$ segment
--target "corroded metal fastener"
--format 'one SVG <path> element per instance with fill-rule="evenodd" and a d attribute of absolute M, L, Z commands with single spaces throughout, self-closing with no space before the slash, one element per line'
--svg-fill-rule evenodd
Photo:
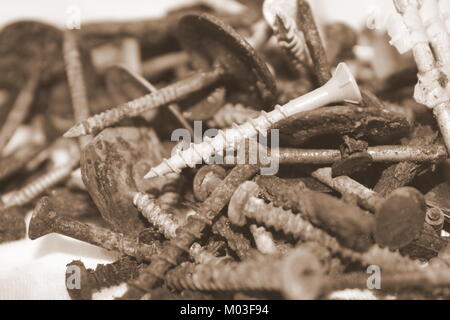
<path fill-rule="evenodd" d="M 346 101 L 348 102 L 359 103 L 361 99 L 360 91 L 356 82 L 347 66 L 342 62 L 337 68 L 336 72 L 333 78 L 322 87 L 291 101 L 283 106 L 276 106 L 274 110 L 268 113 L 262 112 L 260 116 L 243 124 L 224 131 L 220 130 L 217 136 L 210 138 L 199 144 L 191 144 L 189 149 L 180 151 L 169 159 L 165 159 L 160 165 L 151 169 L 145 178 L 150 178 L 164 175 L 171 172 L 179 172 L 186 167 L 195 167 L 195 165 L 217 153 L 221 154 L 226 150 L 235 150 L 238 144 L 246 139 L 257 136 L 260 133 L 265 133 L 279 122 L 289 118 L 301 112 L 315 109 L 326 105 L 330 103 Z"/>
<path fill-rule="evenodd" d="M 331 172 L 331 168 L 322 168 L 312 172 L 312 176 L 342 194 L 355 197 L 359 204 L 367 209 L 376 213 L 376 226 L 374 236 L 377 243 L 383 246 L 387 246 L 392 249 L 397 249 L 405 246 L 418 237 L 422 231 L 426 213 L 425 199 L 419 191 L 410 187 L 399 188 L 393 192 L 385 199 L 356 181 L 346 176 L 342 176 L 333 178 Z"/>
<path fill-rule="evenodd" d="M 405 161 L 416 162 L 437 162 L 445 160 L 448 156 L 447 149 L 442 145 L 436 144 L 434 145 L 420 147 L 412 146 L 397 146 L 393 145 L 368 147 L 367 152 L 372 158 L 373 162 L 401 162 Z M 281 163 L 295 163 L 318 164 L 330 164 L 342 159 L 342 156 L 340 150 L 327 149 L 298 149 L 280 148 L 273 156 Z"/>
<path fill-rule="evenodd" d="M 85 135 L 112 125 L 125 118 L 136 116 L 148 110 L 155 109 L 167 104 L 180 100 L 192 94 L 208 87 L 220 85 L 226 79 L 226 83 L 235 82 L 239 83 L 244 95 L 251 96 L 251 100 L 262 106 L 273 103 L 276 90 L 274 80 L 266 66 L 245 40 L 230 27 L 211 15 L 205 14 L 187 14 L 179 21 L 178 32 L 183 43 L 196 60 L 203 60 L 198 64 L 203 67 L 201 71 L 188 78 L 163 88 L 156 93 L 152 93 L 97 115 L 77 124 L 65 133 L 64 137 L 77 137 L 81 135 Z M 219 55 L 216 46 L 205 46 L 196 41 L 214 41 L 225 40 L 221 43 L 227 43 L 229 46 L 221 46 L 222 51 Z M 247 68 L 248 73 L 243 72 L 242 68 Z M 216 61 L 210 61 L 211 56 Z M 205 70 L 205 64 L 210 70 Z M 235 67 L 238 62 L 240 67 Z"/>
<path fill-rule="evenodd" d="M 177 229 L 177 237 L 170 240 L 159 255 L 153 259 L 153 261 L 148 268 L 144 269 L 136 280 L 129 283 L 128 290 L 123 299 L 135 299 L 140 297 L 160 282 L 164 277 L 167 271 L 177 265 L 180 261 L 184 253 L 188 251 L 193 242 L 201 238 L 205 229 L 212 224 L 219 214 L 229 201 L 235 189 L 244 181 L 254 176 L 259 169 L 257 165 L 238 165 L 227 176 L 214 190 L 208 198 L 199 207 L 196 215 L 189 216 L 187 224 Z"/>
<path fill-rule="evenodd" d="M 230 201 L 228 212 L 229 217 L 232 223 L 241 226 L 246 224 L 247 219 L 254 219 L 257 223 L 261 223 L 266 226 L 304 240 L 318 242 L 325 246 L 331 251 L 351 260 L 358 260 L 361 255 L 340 245 L 337 240 L 322 230 L 315 227 L 300 215 L 296 215 L 289 211 L 278 208 L 270 204 L 266 204 L 263 199 L 257 198 L 259 192 L 259 188 L 257 184 L 249 181 L 242 184 L 236 191 Z"/>
<path fill-rule="evenodd" d="M 366 251 L 373 243 L 373 234 L 376 227 L 376 220 L 374 216 L 362 210 L 358 207 L 326 194 L 315 192 L 307 188 L 304 183 L 300 181 L 293 183 L 289 183 L 285 180 L 271 176 L 259 176 L 254 180 L 260 188 L 259 192 L 262 197 L 272 202 L 273 206 L 289 209 L 300 214 L 301 217 L 313 225 L 326 231 L 338 239 L 339 243 L 346 247 L 361 251 Z"/>
<path fill-rule="evenodd" d="M 59 233 L 63 235 L 101 247 L 107 250 L 116 250 L 127 255 L 133 256 L 138 259 L 149 261 L 153 258 L 155 254 L 158 254 L 161 248 L 160 244 L 155 242 L 151 245 L 139 243 L 136 239 L 99 227 L 79 222 L 67 217 L 59 216 L 53 209 L 48 197 L 43 197 L 38 202 L 33 212 L 32 218 L 30 222 L 28 233 L 30 239 L 34 240 L 50 233 Z"/>
<path fill-rule="evenodd" d="M 139 192 L 134 195 L 133 199 L 133 203 L 146 219 L 160 231 L 166 238 L 170 239 L 176 237 L 176 232 L 179 227 L 179 223 L 175 222 L 172 215 L 164 211 L 158 203 L 152 198 L 147 194 Z"/>
<path fill-rule="evenodd" d="M 67 79 L 69 86 L 72 101 L 72 105 L 74 112 L 74 118 L 77 122 L 86 120 L 90 115 L 90 111 L 86 87 L 83 75 L 83 69 L 75 31 L 71 30 L 66 30 L 64 33 L 63 48 Z M 83 147 L 88 143 L 93 137 L 79 138 L 80 146 Z"/>
<path fill-rule="evenodd" d="M 317 296 L 320 291 L 320 279 L 324 274 L 324 270 L 314 254 L 305 249 L 296 249 L 281 258 L 276 258 L 272 255 L 251 261 L 236 263 L 230 263 L 218 265 L 213 263 L 196 266 L 192 274 L 188 274 L 183 276 L 174 276 L 169 273 L 166 281 L 169 286 L 178 289 L 184 289 L 206 291 L 234 291 L 238 290 L 253 291 L 276 291 L 281 292 L 287 299 L 311 299 Z"/>
<path fill-rule="evenodd" d="M 66 274 L 66 287 L 70 297 L 74 300 L 91 300 L 94 293 L 106 288 L 114 286 L 130 280 L 136 278 L 138 274 L 139 264 L 137 261 L 130 257 L 125 256 L 114 262 L 109 264 L 98 264 L 95 270 L 86 268 L 81 260 L 76 260 L 73 261 L 67 265 Z M 71 278 L 76 275 L 80 277 L 73 280 L 79 281 L 79 283 L 72 283 Z"/>

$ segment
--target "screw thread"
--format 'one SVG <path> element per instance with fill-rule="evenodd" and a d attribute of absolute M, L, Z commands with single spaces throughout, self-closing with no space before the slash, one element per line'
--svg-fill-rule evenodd
<path fill-rule="evenodd" d="M 23 188 L 4 194 L 1 199 L 5 207 L 19 206 L 25 204 L 29 202 L 49 188 L 59 183 L 70 176 L 73 166 L 60 166 L 55 168 L 49 172 L 43 175 Z"/>
<path fill-rule="evenodd" d="M 276 16 L 273 32 L 279 44 L 285 51 L 288 55 L 293 65 L 299 73 L 304 75 L 307 71 L 305 67 L 305 63 L 308 63 L 308 57 L 306 53 L 306 46 L 301 34 L 292 23 L 288 23 L 287 19 L 285 19 L 283 13 L 279 12 Z"/>
<path fill-rule="evenodd" d="M 179 225 L 173 221 L 172 216 L 161 209 L 156 203 L 154 199 L 152 199 L 146 194 L 140 192 L 136 193 L 133 199 L 133 203 L 146 219 L 156 227 L 157 227 L 160 232 L 163 233 L 166 238 L 170 239 L 176 237 L 176 230 L 178 229 Z"/>
<path fill-rule="evenodd" d="M 215 114 L 212 120 L 208 121 L 208 126 L 212 127 L 223 128 L 230 127 L 235 123 L 239 125 L 244 123 L 251 119 L 256 117 L 260 114 L 258 111 L 245 107 L 241 104 L 237 104 L 235 105 L 228 103 Z"/>
<path fill-rule="evenodd" d="M 214 224 L 212 227 L 213 232 L 225 238 L 229 247 L 234 251 L 241 260 L 244 260 L 250 256 L 254 253 L 249 239 L 247 239 L 244 235 L 233 230 L 230 225 L 229 219 L 225 216 L 221 216 Z"/>
<path fill-rule="evenodd" d="M 299 215 L 295 215 L 289 210 L 285 210 L 275 207 L 271 204 L 266 204 L 264 200 L 253 197 L 251 197 L 245 206 L 243 213 L 247 218 L 251 218 L 264 225 L 305 240 L 306 241 L 311 241 L 320 243 L 329 249 L 331 252 L 339 254 L 344 257 L 353 261 L 361 261 L 361 254 L 341 246 L 336 239 L 329 235 L 325 232 L 315 227 Z"/>
<path fill-rule="evenodd" d="M 138 263 L 134 260 L 129 257 L 124 257 L 110 264 L 98 264 L 95 270 L 88 269 L 92 276 L 92 278 L 95 282 L 95 286 L 94 289 L 99 290 L 103 288 L 110 287 L 116 285 L 118 285 L 123 282 L 132 279 L 136 277 L 138 273 Z"/>
<path fill-rule="evenodd" d="M 182 289 L 206 291 L 248 290 L 257 290 L 264 291 L 277 290 L 281 289 L 281 283 L 276 263 L 268 261 L 262 263 L 259 261 L 248 261 L 246 262 L 221 264 L 211 263 L 196 266 L 192 274 L 179 277 L 174 277 L 170 275 L 166 278 L 168 286 L 178 289 Z"/>
<path fill-rule="evenodd" d="M 191 144 L 189 149 L 183 151 L 179 150 L 175 155 L 168 159 L 164 159 L 160 165 L 152 168 L 146 176 L 148 178 L 159 176 L 163 176 L 168 173 L 172 172 L 179 173 L 182 168 L 189 167 L 193 168 L 196 164 L 200 163 L 203 159 L 207 160 L 211 156 L 216 153 L 222 154 L 225 149 L 229 149 L 236 148 L 236 145 L 246 139 L 256 136 L 259 132 L 264 133 L 277 122 L 287 117 L 284 113 L 281 106 L 276 106 L 274 110 L 269 113 L 262 111 L 259 117 L 250 120 L 241 125 L 233 124 L 231 129 L 223 130 L 219 130 L 218 135 L 211 139 L 206 137 L 202 143 L 196 144 Z"/>
<path fill-rule="evenodd" d="M 86 135 L 113 125 L 126 118 L 137 116 L 146 111 L 157 108 L 175 101 L 189 94 L 197 91 L 213 83 L 219 78 L 221 74 L 220 70 L 214 70 L 210 72 L 200 73 L 171 85 L 165 87 L 157 91 L 103 112 L 87 119 L 77 124 L 63 135 L 67 138 L 77 137 L 82 135 Z"/>

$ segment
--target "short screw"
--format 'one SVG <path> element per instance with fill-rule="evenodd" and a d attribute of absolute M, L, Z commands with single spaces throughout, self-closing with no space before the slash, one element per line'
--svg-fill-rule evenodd
<path fill-rule="evenodd" d="M 112 125 L 125 118 L 136 116 L 148 110 L 154 109 L 181 99 L 191 94 L 210 86 L 216 85 L 223 80 L 230 77 L 236 79 L 235 71 L 227 70 L 227 65 L 219 60 L 215 66 L 210 70 L 197 73 L 187 79 L 175 83 L 161 89 L 157 93 L 152 93 L 97 115 L 77 124 L 64 134 L 65 137 L 76 137 L 88 134 Z M 253 72 L 257 78 L 264 77 L 263 82 L 254 85 L 260 89 L 265 85 L 264 92 L 261 94 L 272 100 L 273 96 L 270 92 L 276 91 L 273 80 L 265 64 L 262 63 L 259 58 L 250 46 L 231 28 L 216 18 L 206 14 L 196 15 L 190 15 L 188 14 L 181 19 L 179 25 L 179 32 L 193 32 L 191 29 L 199 22 L 205 26 L 204 30 L 215 29 L 223 37 L 229 39 L 233 39 L 232 43 L 236 44 L 238 48 L 229 48 L 240 52 L 245 51 L 247 60 L 251 59 L 254 61 L 245 61 L 251 65 L 250 72 Z M 236 59 L 242 59 L 241 53 Z M 196 47 L 197 52 L 203 49 Z"/>
<path fill-rule="evenodd" d="M 199 144 L 191 144 L 190 148 L 184 151 L 180 151 L 169 159 L 164 159 L 160 165 L 151 169 L 145 178 L 150 178 L 158 176 L 162 176 L 170 172 L 178 172 L 187 166 L 192 167 L 216 153 L 221 153 L 225 149 L 230 150 L 234 150 L 239 142 L 255 136 L 260 132 L 264 133 L 282 120 L 304 111 L 315 109 L 333 102 L 339 102 L 344 100 L 356 103 L 360 102 L 361 98 L 358 87 L 353 77 L 348 68 L 345 64 L 340 64 L 337 69 L 334 77 L 326 84 L 322 87 L 291 101 L 283 106 L 276 106 L 274 110 L 268 113 L 262 112 L 260 116 L 243 124 L 224 131 L 219 131 L 218 135 Z"/>
<path fill-rule="evenodd" d="M 228 215 L 232 223 L 239 226 L 244 226 L 249 218 L 266 226 L 304 240 L 321 243 L 332 251 L 352 260 L 358 260 L 359 254 L 349 249 L 342 247 L 337 240 L 323 231 L 315 227 L 309 222 L 303 219 L 300 215 L 296 215 L 289 211 L 277 208 L 270 204 L 266 204 L 263 200 L 256 197 L 259 192 L 259 188 L 256 183 L 248 181 L 242 184 L 236 191 L 230 201 Z"/>
<path fill-rule="evenodd" d="M 66 73 L 70 91 L 74 113 L 75 122 L 83 121 L 90 117 L 90 111 L 86 87 L 83 75 L 83 69 L 76 36 L 73 30 L 66 30 L 64 33 L 63 45 L 64 59 L 66 66 Z M 80 137 L 79 141 L 82 148 L 88 144 L 92 140 L 92 136 L 84 138 Z"/>
<path fill-rule="evenodd" d="M 378 244 L 383 246 L 387 246 L 392 249 L 397 249 L 405 246 L 418 237 L 422 231 L 426 213 L 425 199 L 419 191 L 410 187 L 399 188 L 394 191 L 385 199 L 373 191 L 347 176 L 343 176 L 332 178 L 332 168 L 322 168 L 312 172 L 312 176 L 340 193 L 346 195 L 354 196 L 360 205 L 376 213 L 376 226 L 374 234 L 375 239 Z"/>
<path fill-rule="evenodd" d="M 183 253 L 187 252 L 192 244 L 201 237 L 204 231 L 217 217 L 222 209 L 226 206 L 234 191 L 242 182 L 254 176 L 259 169 L 257 165 L 238 165 L 229 173 L 222 183 L 219 184 L 211 194 L 199 207 L 196 214 L 189 217 L 186 224 L 177 230 L 177 237 L 170 240 L 159 255 L 153 259 L 153 261 L 141 274 L 136 280 L 129 283 L 128 290 L 123 298 L 126 299 L 135 299 L 141 296 L 151 289 L 161 281 L 168 270 L 178 264 L 182 257 Z"/>
<path fill-rule="evenodd" d="M 28 233 L 30 239 L 34 240 L 50 233 L 59 233 L 63 235 L 101 247 L 107 250 L 116 250 L 127 255 L 132 256 L 138 259 L 149 261 L 160 251 L 160 244 L 155 242 L 151 245 L 139 243 L 133 238 L 99 227 L 79 222 L 67 217 L 60 216 L 53 210 L 49 197 L 43 197 L 38 202 L 33 212 L 32 218 L 30 222 Z"/>
<path fill-rule="evenodd" d="M 184 289 L 206 291 L 280 291 L 287 299 L 313 299 L 318 293 L 320 280 L 324 273 L 321 265 L 317 258 L 309 250 L 303 249 L 294 249 L 284 257 L 276 259 L 272 255 L 265 258 L 236 263 L 219 264 L 211 264 L 197 265 L 194 269 L 193 273 L 179 277 L 169 276 L 166 281 L 169 286 L 178 289 Z"/>
<path fill-rule="evenodd" d="M 134 195 L 133 199 L 133 203 L 136 207 L 148 221 L 158 229 L 168 239 L 176 237 L 176 232 L 179 227 L 179 224 L 175 222 L 172 215 L 167 213 L 160 207 L 156 201 L 147 194 L 139 192 Z"/>
<path fill-rule="evenodd" d="M 136 260 L 126 256 L 110 264 L 99 264 L 94 270 L 86 268 L 82 261 L 78 260 L 73 261 L 67 265 L 66 274 L 66 285 L 68 293 L 73 300 L 91 300 L 94 292 L 97 292 L 105 288 L 111 287 L 136 278 L 138 274 L 139 265 Z M 74 274 L 74 272 L 79 272 L 78 277 L 80 282 L 78 286 L 72 288 L 72 283 L 69 281 Z"/>

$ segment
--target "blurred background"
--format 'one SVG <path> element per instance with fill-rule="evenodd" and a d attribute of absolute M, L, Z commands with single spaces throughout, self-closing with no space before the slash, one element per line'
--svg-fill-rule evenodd
<path fill-rule="evenodd" d="M 81 11 L 81 16 L 82 22 L 88 22 L 106 19 L 115 19 L 122 20 L 149 17 L 163 15 L 167 9 L 178 5 L 192 3 L 192 0 L 97 0 L 93 1 L 89 0 L 42 0 L 38 1 L 30 0 L 17 0 L 13 1 L 3 1 L 0 5 L 0 26 L 17 19 L 31 18 L 43 20 L 63 26 L 70 11 L 70 7 L 78 7 Z M 331 22 L 336 21 L 343 21 L 348 23 L 354 27 L 362 28 L 367 20 L 369 16 L 378 15 L 382 21 L 393 9 L 392 0 L 314 0 L 310 1 L 317 19 Z"/>

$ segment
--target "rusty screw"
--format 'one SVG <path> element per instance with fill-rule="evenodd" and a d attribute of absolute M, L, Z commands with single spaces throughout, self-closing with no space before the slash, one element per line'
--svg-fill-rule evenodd
<path fill-rule="evenodd" d="M 139 192 L 134 195 L 133 199 L 133 203 L 146 219 L 153 225 L 168 239 L 174 238 L 176 236 L 176 232 L 179 227 L 179 224 L 175 222 L 172 215 L 165 212 L 158 203 L 147 194 Z"/>
<path fill-rule="evenodd" d="M 30 239 L 34 240 L 50 233 L 59 233 L 63 235 L 101 247 L 108 250 L 115 250 L 142 260 L 150 261 L 154 255 L 158 253 L 160 249 L 159 243 L 154 243 L 150 245 L 139 243 L 137 240 L 109 230 L 104 228 L 82 223 L 67 217 L 59 216 L 53 209 L 50 201 L 48 197 L 43 197 L 38 202 L 33 212 L 32 218 L 30 222 L 28 233 Z"/>
<path fill-rule="evenodd" d="M 277 291 L 282 292 L 285 297 L 289 299 L 311 299 L 317 296 L 319 288 L 317 284 L 320 283 L 320 279 L 324 273 L 321 265 L 314 254 L 305 249 L 296 249 L 289 253 L 281 259 L 276 259 L 272 256 L 238 263 L 230 263 L 218 265 L 213 263 L 196 266 L 192 274 L 188 274 L 180 277 L 173 276 L 169 274 L 167 278 L 167 284 L 171 287 L 178 289 L 184 289 L 206 291 L 234 291 L 238 290 L 253 291 Z"/>
<path fill-rule="evenodd" d="M 244 226 L 249 218 L 266 226 L 304 240 L 318 242 L 330 249 L 333 252 L 354 260 L 359 259 L 360 255 L 353 251 L 343 247 L 338 243 L 336 239 L 329 235 L 325 232 L 315 227 L 310 223 L 302 218 L 301 215 L 296 215 L 289 211 L 277 208 L 270 204 L 266 204 L 263 199 L 257 198 L 260 189 L 256 183 L 248 181 L 244 183 L 237 189 L 230 201 L 228 211 L 228 215 L 232 223 L 239 226 Z"/>
<path fill-rule="evenodd" d="M 385 199 L 356 181 L 346 176 L 332 177 L 331 168 L 322 168 L 313 172 L 312 176 L 330 187 L 344 195 L 355 197 L 360 205 L 376 213 L 376 228 L 374 234 L 375 239 L 378 244 L 383 246 L 387 246 L 392 249 L 397 249 L 405 246 L 418 237 L 422 231 L 425 220 L 426 210 L 425 200 L 422 194 L 417 190 L 410 187 L 398 188 Z"/>
<path fill-rule="evenodd" d="M 219 185 L 214 190 L 208 198 L 199 207 L 196 214 L 189 217 L 187 223 L 183 226 L 177 229 L 177 237 L 170 240 L 159 255 L 155 258 L 148 268 L 144 269 L 140 276 L 136 280 L 129 283 L 128 290 L 123 298 L 126 299 L 135 299 L 140 297 L 155 286 L 163 279 L 167 271 L 177 265 L 182 257 L 183 253 L 187 252 L 192 244 L 201 237 L 205 229 L 211 225 L 222 209 L 226 206 L 234 191 L 242 182 L 252 177 L 260 168 L 254 165 L 240 165 L 235 167 Z"/>
<path fill-rule="evenodd" d="M 222 61 L 218 59 L 212 69 L 204 72 L 198 72 L 189 78 L 163 88 L 157 92 L 152 93 L 97 115 L 77 124 L 64 134 L 65 137 L 76 137 L 88 134 L 112 125 L 125 118 L 136 116 L 148 110 L 155 109 L 162 106 L 176 101 L 182 99 L 191 94 L 211 86 L 216 85 L 229 77 L 235 78 L 239 82 L 239 75 L 236 75 L 236 70 L 227 70 L 228 65 Z M 245 50 L 246 62 L 253 66 L 248 70 L 254 74 L 256 78 L 261 80 L 261 83 L 253 84 L 253 88 L 257 87 L 260 92 L 263 99 L 272 101 L 275 89 L 275 86 L 271 75 L 267 68 L 253 50 L 233 29 L 216 18 L 207 14 L 195 15 L 188 14 L 181 19 L 179 25 L 179 33 L 197 32 L 192 30 L 201 26 L 200 32 L 204 33 L 212 29 L 215 37 L 221 37 L 231 40 L 227 43 L 232 43 L 236 46 L 227 52 L 239 61 L 243 59 L 241 52 Z M 194 47 L 196 51 L 213 49 L 206 47 Z M 197 38 L 199 34 L 195 33 Z"/>
<path fill-rule="evenodd" d="M 135 260 L 126 256 L 110 264 L 98 264 L 94 271 L 85 267 L 82 261 L 78 260 L 73 261 L 67 265 L 66 274 L 66 286 L 70 297 L 74 300 L 91 300 L 94 292 L 97 292 L 105 288 L 111 287 L 130 280 L 136 278 L 138 274 L 139 263 Z M 79 272 L 79 283 L 74 283 L 70 282 L 72 276 L 75 272 Z"/>

